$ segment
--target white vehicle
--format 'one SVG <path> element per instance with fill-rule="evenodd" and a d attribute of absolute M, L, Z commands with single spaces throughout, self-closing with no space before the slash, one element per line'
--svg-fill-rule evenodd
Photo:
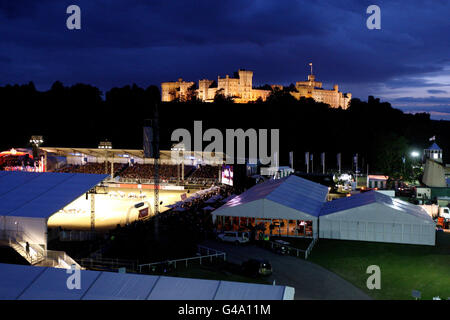
<path fill-rule="evenodd" d="M 445 219 L 446 221 L 450 221 L 450 209 L 447 207 L 440 207 L 439 210 L 439 216 Z"/>
<path fill-rule="evenodd" d="M 231 231 L 227 231 L 227 232 L 222 233 L 217 236 L 218 240 L 225 242 L 231 242 L 236 244 L 240 244 L 249 242 L 249 237 L 248 232 Z"/>

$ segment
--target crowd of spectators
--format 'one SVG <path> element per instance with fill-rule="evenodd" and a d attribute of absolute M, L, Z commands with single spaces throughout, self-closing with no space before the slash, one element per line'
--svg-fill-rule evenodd
<path fill-rule="evenodd" d="M 155 168 L 154 164 L 135 164 L 130 166 L 122 172 L 120 176 L 124 178 L 141 179 L 154 179 L 155 173 Z M 181 175 L 181 167 L 179 170 L 176 165 L 175 165 L 159 164 L 159 179 L 164 180 L 176 179 L 178 176 L 178 169 Z"/>
<path fill-rule="evenodd" d="M 108 162 L 105 166 L 105 162 L 101 163 L 92 163 L 90 162 L 83 165 L 68 165 L 64 167 L 55 170 L 55 172 L 72 173 L 78 173 L 99 174 L 110 174 L 111 170 L 111 162 Z M 123 164 L 114 163 L 114 173 L 115 175 L 122 170 L 125 165 Z"/>
<path fill-rule="evenodd" d="M 155 176 L 155 168 L 154 164 L 128 164 L 114 163 L 114 177 L 118 176 L 122 179 L 132 179 L 136 183 L 152 183 Z M 201 185 L 206 186 L 219 182 L 219 167 L 210 165 L 198 165 L 200 166 L 184 165 L 184 181 L 190 184 Z M 105 166 L 105 162 L 99 163 L 90 162 L 83 165 L 68 165 L 54 170 L 55 172 L 72 173 L 105 174 L 110 174 L 111 166 L 109 160 Z M 166 164 L 160 164 L 159 169 L 159 175 L 160 183 L 175 183 L 180 177 L 182 172 L 180 165 Z M 130 181 L 122 180 L 126 182 Z"/>
<path fill-rule="evenodd" d="M 147 179 L 151 180 L 154 179 L 155 173 L 155 168 L 154 164 L 135 164 L 125 169 L 120 175 L 122 178 L 141 179 Z M 159 164 L 159 177 L 161 182 L 167 182 L 171 181 L 178 179 L 178 175 L 181 175 L 181 166 L 166 164 Z M 195 168 L 194 166 L 184 166 L 184 177 L 186 178 L 194 172 Z"/>
<path fill-rule="evenodd" d="M 138 180 L 153 180 L 155 175 L 155 168 L 154 164 L 133 164 L 133 165 L 114 163 L 114 176 L 120 176 L 121 178 Z M 184 167 L 184 179 L 190 183 L 199 184 L 206 182 L 217 181 L 219 177 L 219 166 L 203 165 L 196 166 L 186 165 Z M 61 168 L 55 170 L 55 172 L 74 173 L 105 174 L 109 174 L 111 169 L 111 164 L 109 161 L 105 167 L 105 162 L 101 163 L 92 163 L 90 162 L 83 165 L 67 165 Z M 181 174 L 181 166 L 169 164 L 160 164 L 159 169 L 159 174 L 160 182 L 173 182 L 177 180 Z"/>
<path fill-rule="evenodd" d="M 195 255 L 197 251 L 197 245 L 206 239 L 215 237 L 215 230 L 210 210 L 204 210 L 206 206 L 218 207 L 223 204 L 219 198 L 216 203 L 210 204 L 205 203 L 208 199 L 220 193 L 222 199 L 224 199 L 232 194 L 232 187 L 224 186 L 202 195 L 196 198 L 189 198 L 182 206 L 182 211 L 173 209 L 160 213 L 158 217 L 158 238 L 155 237 L 155 229 L 154 218 L 143 221 L 138 220 L 124 227 L 119 226 L 114 230 L 110 232 L 111 236 L 115 239 L 112 244 L 106 255 L 123 259 L 136 259 L 147 262 L 190 257 Z"/>
<path fill-rule="evenodd" d="M 201 165 L 188 177 L 188 181 L 195 183 L 196 182 L 201 182 L 207 180 L 218 180 L 219 176 L 219 167 L 217 166 L 205 165 Z"/>
<path fill-rule="evenodd" d="M 8 167 L 10 168 L 17 167 L 30 167 L 34 166 L 34 161 L 27 155 L 25 156 L 20 157 L 10 156 L 5 156 L 0 158 L 0 169 Z"/>

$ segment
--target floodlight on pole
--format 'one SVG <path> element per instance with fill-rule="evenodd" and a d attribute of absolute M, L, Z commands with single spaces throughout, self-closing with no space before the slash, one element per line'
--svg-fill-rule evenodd
<path fill-rule="evenodd" d="M 29 142 L 34 146 L 39 147 L 44 141 L 43 142 L 43 137 L 38 135 L 35 135 L 31 136 L 31 138 Z"/>
<path fill-rule="evenodd" d="M 420 156 L 420 153 L 417 151 L 412 151 L 411 154 L 412 157 L 416 158 Z"/>
<path fill-rule="evenodd" d="M 112 143 L 109 141 L 102 141 L 100 142 L 99 143 L 98 148 L 101 149 L 112 149 Z"/>
<path fill-rule="evenodd" d="M 36 159 L 38 158 L 39 154 L 39 147 L 44 141 L 43 142 L 43 137 L 39 135 L 32 135 L 29 141 L 32 147 L 33 158 Z"/>

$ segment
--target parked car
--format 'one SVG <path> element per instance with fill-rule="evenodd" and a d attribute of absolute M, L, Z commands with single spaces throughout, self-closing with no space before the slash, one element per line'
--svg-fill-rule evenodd
<path fill-rule="evenodd" d="M 228 231 L 218 235 L 217 238 L 220 241 L 227 242 L 231 242 L 237 244 L 241 244 L 250 242 L 249 241 L 249 236 L 248 232 L 234 231 Z"/>
<path fill-rule="evenodd" d="M 274 245 L 272 249 L 273 252 L 283 255 L 285 255 L 289 253 L 288 247 L 290 244 L 289 242 L 281 240 L 275 240 L 274 242 L 279 245 Z"/>
<path fill-rule="evenodd" d="M 244 274 L 247 275 L 256 277 L 261 276 L 268 276 L 272 274 L 272 267 L 270 263 L 266 260 L 260 259 L 251 259 L 242 263 L 242 269 Z"/>

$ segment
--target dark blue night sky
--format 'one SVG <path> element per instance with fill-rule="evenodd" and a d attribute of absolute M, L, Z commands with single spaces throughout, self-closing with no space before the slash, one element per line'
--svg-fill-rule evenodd
<path fill-rule="evenodd" d="M 342 1 L 234 0 L 218 1 L 154 0 L 98 1 L 22 0 L 18 1 L 0 0 L 0 85 L 33 81 L 39 90 L 47 90 L 56 79 L 67 85 L 81 82 L 93 84 L 104 90 L 133 83 L 144 86 L 180 78 L 195 81 L 202 78 L 215 79 L 242 68 L 254 70 L 254 85 L 269 83 L 287 84 L 305 79 L 309 71 L 308 62 L 313 62 L 316 76 L 328 89 L 338 82 L 341 91 L 352 92 L 353 96 L 366 100 L 368 95 L 374 95 L 408 112 L 430 111 L 433 119 L 450 119 L 450 0 L 418 1 L 376 1 L 346 0 Z M 81 30 L 75 31 L 66 29 L 66 7 L 76 3 L 81 9 Z M 381 30 L 366 29 L 366 9 L 371 3 L 381 7 Z"/>

